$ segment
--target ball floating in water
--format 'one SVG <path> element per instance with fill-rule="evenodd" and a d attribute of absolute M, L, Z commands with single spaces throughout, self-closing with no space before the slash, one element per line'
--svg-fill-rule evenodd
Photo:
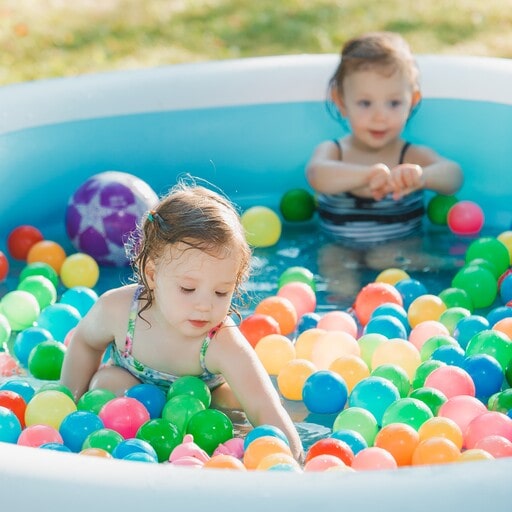
<path fill-rule="evenodd" d="M 33 226 L 29 225 L 21 225 L 12 230 L 9 235 L 7 241 L 7 249 L 12 257 L 17 260 L 26 260 L 29 250 L 34 244 L 43 240 L 44 238 L 41 232 Z"/>
<path fill-rule="evenodd" d="M 281 332 L 278 322 L 272 316 L 265 314 L 259 314 L 255 313 L 248 316 L 242 320 L 239 327 L 241 332 L 254 348 L 260 340 L 265 336 L 272 334 L 280 334 Z"/>
<path fill-rule="evenodd" d="M 23 268 L 20 274 L 19 279 L 20 282 L 30 276 L 39 275 L 45 277 L 51 281 L 53 285 L 57 288 L 59 284 L 59 277 L 56 271 L 49 264 L 42 262 L 35 262 L 27 265 Z"/>
<path fill-rule="evenodd" d="M 48 306 L 42 310 L 37 319 L 37 325 L 49 331 L 55 340 L 63 342 L 71 329 L 75 328 L 81 319 L 81 315 L 76 308 L 70 305 L 62 303 L 57 303 Z"/>
<path fill-rule="evenodd" d="M 167 393 L 167 401 L 176 396 L 183 395 L 189 395 L 201 401 L 206 409 L 211 405 L 211 394 L 210 390 L 203 380 L 194 376 L 182 376 L 172 383 Z"/>
<path fill-rule="evenodd" d="M 339 413 L 345 406 L 348 395 L 348 389 L 346 383 L 340 375 L 330 370 L 320 370 L 310 375 L 305 381 L 302 393 L 302 397 L 305 405 L 310 412 L 318 414 L 328 414 Z"/>
<path fill-rule="evenodd" d="M 403 301 L 402 297 L 395 287 L 389 284 L 381 282 L 377 283 L 375 282 L 367 285 L 360 290 L 356 297 L 354 305 L 354 309 L 358 319 L 363 326 L 367 324 L 375 308 L 384 303 L 393 303 L 403 306 Z"/>
<path fill-rule="evenodd" d="M 280 239 L 282 228 L 282 224 L 278 215 L 270 208 L 263 206 L 255 206 L 246 210 L 241 217 L 241 222 L 245 231 L 247 242 L 254 247 L 269 247 L 275 245 Z"/>
<path fill-rule="evenodd" d="M 6 407 L 0 405 L 0 442 L 12 443 L 16 443 L 22 431 L 22 428 L 19 419 L 12 410 Z"/>
<path fill-rule="evenodd" d="M 40 312 L 40 307 L 36 298 L 29 292 L 21 290 L 14 290 L 4 295 L 0 302 L 1 313 L 6 317 L 13 331 L 20 331 L 33 325 Z"/>
<path fill-rule="evenodd" d="M 29 264 L 39 262 L 45 263 L 49 265 L 59 274 L 62 265 L 66 257 L 66 253 L 63 247 L 56 242 L 49 240 L 42 240 L 42 241 L 35 243 L 30 249 L 27 255 L 27 263 Z"/>
<path fill-rule="evenodd" d="M 291 340 L 285 336 L 280 334 L 271 334 L 262 338 L 255 347 L 256 354 L 262 363 L 265 369 L 269 375 L 278 375 L 285 364 L 294 359 L 296 355 L 295 348 Z"/>
<path fill-rule="evenodd" d="M 287 335 L 292 333 L 296 327 L 298 319 L 297 312 L 292 302 L 288 298 L 277 296 L 269 296 L 260 301 L 253 312 L 259 314 L 265 314 L 274 318 L 279 325 L 280 329 L 282 335 Z"/>
<path fill-rule="evenodd" d="M 61 268 L 60 275 L 63 285 L 69 288 L 80 286 L 91 288 L 95 286 L 99 278 L 100 271 L 97 262 L 90 255 L 83 253 L 78 253 L 68 256 L 64 261 Z"/>
<path fill-rule="evenodd" d="M 85 439 L 92 433 L 104 427 L 103 423 L 99 417 L 95 414 L 87 411 L 80 411 L 76 410 L 71 412 L 66 416 L 64 417 L 59 427 L 59 432 L 63 439 L 65 445 L 73 452 L 77 453 L 81 451 Z"/>
<path fill-rule="evenodd" d="M 375 439 L 375 446 L 383 449 L 389 452 L 395 460 L 398 466 L 406 466 L 411 465 L 413 453 L 420 440 L 419 435 L 417 430 L 408 424 L 404 423 L 392 423 L 382 427 Z"/>
<path fill-rule="evenodd" d="M 302 390 L 307 379 L 311 375 L 317 370 L 315 366 L 311 361 L 304 359 L 294 359 L 283 365 L 277 377 L 278 388 L 283 397 L 289 400 L 293 400 L 297 401 L 302 400 Z"/>
<path fill-rule="evenodd" d="M 29 292 L 35 297 L 39 304 L 41 312 L 46 306 L 48 306 L 55 303 L 57 299 L 57 290 L 51 281 L 45 277 L 40 275 L 36 275 L 32 276 L 29 276 L 21 281 L 16 289 Z"/>
<path fill-rule="evenodd" d="M 0 282 L 2 282 L 6 279 L 9 272 L 9 263 L 7 258 L 4 253 L 0 250 Z"/>
<path fill-rule="evenodd" d="M 32 376 L 38 379 L 49 380 L 58 380 L 60 377 L 66 349 L 63 343 L 53 340 L 47 340 L 37 344 L 30 353 L 28 361 L 28 368 Z"/>
<path fill-rule="evenodd" d="M 455 234 L 469 236 L 478 234 L 484 225 L 484 213 L 479 205 L 471 201 L 460 201 L 452 206 L 448 212 L 447 219 L 447 223 L 450 230 Z"/>
<path fill-rule="evenodd" d="M 316 295 L 313 289 L 308 284 L 300 282 L 291 282 L 283 285 L 277 292 L 277 296 L 286 298 L 291 301 L 295 308 L 297 313 L 297 318 L 300 319 L 305 314 L 314 312 L 316 307 Z"/>
<path fill-rule="evenodd" d="M 492 264 L 496 270 L 496 278 L 500 278 L 498 277 L 508 270 L 510 263 L 509 253 L 507 248 L 499 239 L 492 237 L 482 237 L 470 243 L 465 255 L 465 262 L 469 263 L 473 260 L 480 258 Z"/>
<path fill-rule="evenodd" d="M 427 215 L 429 219 L 433 224 L 442 225 L 447 225 L 448 211 L 459 201 L 454 195 L 449 195 L 435 194 L 428 203 L 427 210 Z"/>
<path fill-rule="evenodd" d="M 315 200 L 313 195 L 305 189 L 298 188 L 287 191 L 282 197 L 280 203 L 280 210 L 285 220 L 298 222 L 310 220 L 315 212 L 316 208 Z"/>
<path fill-rule="evenodd" d="M 278 280 L 278 289 L 290 282 L 298 281 L 308 284 L 313 290 L 316 290 L 315 278 L 313 272 L 306 267 L 298 266 L 290 267 L 283 271 Z"/>
<path fill-rule="evenodd" d="M 115 266 L 124 266 L 128 264 L 124 247 L 125 238 L 135 229 L 137 222 L 147 210 L 151 209 L 158 202 L 158 196 L 148 184 L 136 176 L 127 173 L 116 171 L 107 171 L 95 175 L 84 182 L 69 199 L 66 214 L 66 227 L 67 233 L 74 247 L 79 251 L 91 255 L 100 265 Z"/>

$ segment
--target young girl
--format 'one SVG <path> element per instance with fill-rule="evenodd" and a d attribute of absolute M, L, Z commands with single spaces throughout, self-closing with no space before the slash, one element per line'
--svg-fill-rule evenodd
<path fill-rule="evenodd" d="M 428 189 L 443 194 L 452 195 L 462 186 L 462 174 L 459 165 L 444 158 L 428 147 L 408 143 L 400 137 L 408 118 L 420 101 L 419 74 L 409 46 L 399 35 L 391 33 L 370 33 L 347 42 L 343 48 L 339 65 L 330 81 L 331 99 L 342 117 L 348 121 L 352 133 L 342 138 L 323 142 L 315 150 L 306 169 L 307 180 L 318 195 L 318 210 L 322 227 L 339 241 L 368 244 L 409 236 L 420 232 L 424 210 L 423 190 Z"/>
<path fill-rule="evenodd" d="M 165 389 L 179 376 L 194 375 L 204 380 L 212 391 L 212 399 L 218 406 L 233 407 L 240 404 L 252 425 L 271 424 L 283 430 L 287 436 L 294 455 L 299 458 L 302 448 L 296 429 L 281 403 L 277 393 L 254 351 L 230 317 L 234 310 L 231 300 L 248 274 L 251 255 L 239 217 L 234 208 L 225 198 L 203 187 L 180 185 L 171 191 L 144 220 L 140 240 L 134 249 L 134 269 L 138 283 L 114 289 L 103 294 L 76 328 L 69 345 L 62 370 L 62 382 L 71 389 L 76 399 L 90 388 L 107 388 L 120 395 L 129 388 L 141 382 L 153 383 Z M 112 350 L 112 362 L 100 368 L 101 356 L 110 345 Z"/>

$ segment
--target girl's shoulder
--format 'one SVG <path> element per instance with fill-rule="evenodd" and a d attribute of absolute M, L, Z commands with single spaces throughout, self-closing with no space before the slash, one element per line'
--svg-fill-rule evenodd
<path fill-rule="evenodd" d="M 411 143 L 407 148 L 404 157 L 404 162 L 411 163 L 423 166 L 429 165 L 441 159 L 441 157 L 431 148 L 427 146 L 413 143 Z"/>
<path fill-rule="evenodd" d="M 113 311 L 119 308 L 125 310 L 133 300 L 134 294 L 137 288 L 137 285 L 127 285 L 111 289 L 105 292 L 99 297 L 98 301 L 103 308 Z"/>

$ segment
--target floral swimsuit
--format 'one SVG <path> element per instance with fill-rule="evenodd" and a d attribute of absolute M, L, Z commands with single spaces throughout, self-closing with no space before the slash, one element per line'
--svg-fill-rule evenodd
<path fill-rule="evenodd" d="M 165 391 L 169 390 L 170 385 L 180 377 L 178 376 L 154 369 L 147 366 L 133 357 L 132 352 L 134 333 L 138 310 L 138 298 L 143 288 L 138 287 L 135 292 L 130 311 L 128 326 L 124 350 L 121 351 L 113 341 L 111 344 L 111 357 L 113 365 L 121 367 L 125 369 L 143 383 L 148 383 L 153 384 Z M 208 371 L 206 367 L 205 360 L 206 353 L 209 345 L 219 328 L 217 327 L 211 330 L 205 338 L 202 344 L 199 356 L 203 373 L 196 376 L 206 383 L 211 391 L 225 382 L 224 378 L 219 374 L 214 374 Z"/>

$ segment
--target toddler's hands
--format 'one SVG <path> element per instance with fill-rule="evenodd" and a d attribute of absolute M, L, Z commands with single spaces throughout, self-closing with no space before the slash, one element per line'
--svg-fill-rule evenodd
<path fill-rule="evenodd" d="M 416 190 L 423 188 L 424 184 L 424 175 L 422 167 L 416 164 L 404 163 L 406 164 L 401 164 L 390 170 L 390 181 L 392 189 L 393 197 L 396 200 Z"/>
<path fill-rule="evenodd" d="M 370 193 L 374 200 L 378 201 L 384 198 L 389 193 L 394 190 L 391 179 L 391 172 L 389 167 L 382 163 L 374 164 L 370 169 L 368 187 Z"/>

